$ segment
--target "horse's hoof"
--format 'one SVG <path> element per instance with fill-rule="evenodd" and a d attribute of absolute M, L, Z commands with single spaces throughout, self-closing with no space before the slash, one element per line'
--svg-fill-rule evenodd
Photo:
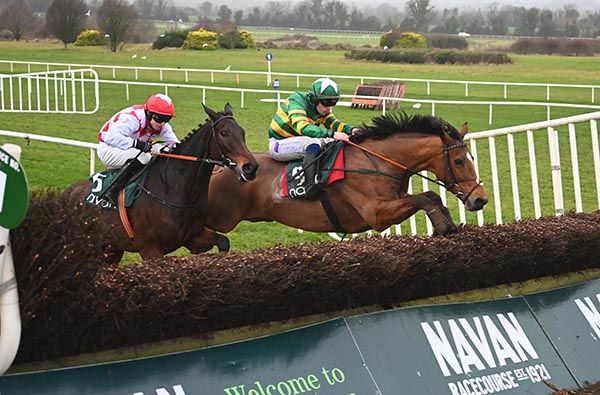
<path fill-rule="evenodd" d="M 216 238 L 216 242 L 219 252 L 228 252 L 230 249 L 230 242 L 228 238 L 226 236 L 218 234 Z"/>

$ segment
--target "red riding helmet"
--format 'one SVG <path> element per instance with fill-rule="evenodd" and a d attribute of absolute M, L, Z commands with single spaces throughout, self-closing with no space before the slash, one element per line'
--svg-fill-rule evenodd
<path fill-rule="evenodd" d="M 149 97 L 146 102 L 145 105 L 146 110 L 150 112 L 164 115 L 173 116 L 175 112 L 175 108 L 172 100 L 169 96 L 162 94 L 156 94 Z"/>

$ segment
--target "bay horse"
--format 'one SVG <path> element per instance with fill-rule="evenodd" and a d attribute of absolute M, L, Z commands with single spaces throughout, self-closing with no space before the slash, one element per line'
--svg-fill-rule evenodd
<path fill-rule="evenodd" d="M 211 208 L 206 227 L 188 247 L 194 253 L 210 250 L 215 244 L 223 245 L 225 236 L 215 232 L 227 233 L 243 220 L 254 221 L 276 221 L 292 227 L 315 232 L 339 232 L 356 233 L 371 229 L 382 231 L 394 224 L 400 223 L 420 210 L 424 210 L 432 223 L 436 234 L 448 234 L 456 231 L 456 227 L 448 210 L 443 204 L 439 195 L 432 191 L 411 195 L 407 193 L 410 176 L 425 169 L 436 175 L 439 184 L 444 186 L 463 202 L 467 210 L 474 211 L 481 209 L 489 201 L 474 166 L 473 158 L 463 140 L 468 130 L 468 124 L 464 124 L 460 131 L 439 117 L 397 113 L 375 117 L 371 126 L 364 126 L 363 133 L 351 137 L 351 143 L 345 145 L 345 178 L 330 185 L 326 190 L 338 221 L 338 227 L 333 225 L 319 200 L 294 199 L 280 196 L 280 180 L 285 163 L 275 161 L 267 154 L 255 154 L 261 169 L 257 178 L 253 183 L 236 183 L 231 172 L 222 172 L 213 176 L 209 191 L 209 204 Z"/>
<path fill-rule="evenodd" d="M 146 166 L 147 175 L 140 196 L 127 211 L 134 233 L 133 240 L 128 237 L 120 220 L 117 210 L 99 208 L 84 202 L 84 198 L 90 191 L 91 183 L 89 179 L 77 182 L 65 191 L 68 201 L 78 209 L 85 210 L 97 219 L 102 227 L 103 233 L 97 235 L 99 243 L 103 243 L 103 249 L 107 262 L 115 263 L 120 261 L 124 251 L 139 252 L 143 259 L 158 258 L 190 242 L 206 224 L 208 210 L 208 186 L 214 167 L 218 164 L 232 169 L 231 173 L 238 182 L 254 180 L 256 174 L 258 163 L 246 145 L 244 129 L 234 119 L 231 106 L 227 102 L 223 112 L 216 112 L 206 106 L 203 107 L 209 118 L 203 126 L 202 123 L 173 148 L 171 157 L 158 156 Z M 175 156 L 184 157 L 196 157 L 196 161 L 174 159 Z"/>

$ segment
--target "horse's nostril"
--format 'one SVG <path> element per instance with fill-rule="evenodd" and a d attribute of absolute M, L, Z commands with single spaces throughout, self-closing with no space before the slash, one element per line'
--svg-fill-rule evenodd
<path fill-rule="evenodd" d="M 247 164 L 242 165 L 242 171 L 249 179 L 253 179 L 255 175 L 256 170 L 258 166 L 255 164 L 249 163 L 245 163 Z"/>
<path fill-rule="evenodd" d="M 487 204 L 487 199 L 482 198 L 478 198 L 476 199 L 475 200 L 475 206 L 478 208 L 483 208 L 484 205 Z"/>

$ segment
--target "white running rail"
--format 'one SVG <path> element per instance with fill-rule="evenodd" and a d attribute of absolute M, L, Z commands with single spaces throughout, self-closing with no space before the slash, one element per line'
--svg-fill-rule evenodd
<path fill-rule="evenodd" d="M 84 69 L 53 71 L 19 74 L 0 74 L 0 112 L 45 113 L 93 114 L 99 110 L 99 83 L 98 76 L 95 70 L 88 68 Z"/>
<path fill-rule="evenodd" d="M 589 92 L 590 102 L 594 105 L 600 85 L 522 82 L 498 81 L 473 81 L 438 79 L 426 79 L 382 76 L 325 75 L 320 74 L 292 73 L 261 71 L 218 69 L 202 69 L 170 67 L 122 66 L 79 64 L 23 61 L 0 60 L 0 64 L 8 64 L 12 74 L 15 69 L 15 65 L 26 65 L 28 73 L 32 72 L 32 66 L 43 67 L 48 71 L 53 67 L 105 69 L 111 70 L 113 79 L 117 79 L 117 71 L 129 75 L 133 71 L 135 80 L 140 79 L 140 72 L 158 74 L 159 80 L 163 81 L 165 73 L 183 75 L 186 83 L 189 82 L 190 74 L 209 74 L 211 84 L 215 83 L 215 76 L 235 75 L 237 84 L 240 84 L 240 75 L 247 75 L 264 76 L 269 87 L 274 76 L 282 78 L 295 80 L 296 88 L 301 88 L 301 78 L 303 83 L 325 76 L 341 80 L 353 80 L 362 84 L 366 81 L 391 81 L 412 82 L 423 85 L 427 95 L 431 95 L 432 85 L 458 85 L 463 87 L 464 96 L 469 97 L 472 93 L 472 88 L 478 86 L 495 86 L 501 88 L 503 100 L 509 98 L 509 88 L 543 88 L 546 101 L 551 101 L 552 89 L 584 90 Z"/>

